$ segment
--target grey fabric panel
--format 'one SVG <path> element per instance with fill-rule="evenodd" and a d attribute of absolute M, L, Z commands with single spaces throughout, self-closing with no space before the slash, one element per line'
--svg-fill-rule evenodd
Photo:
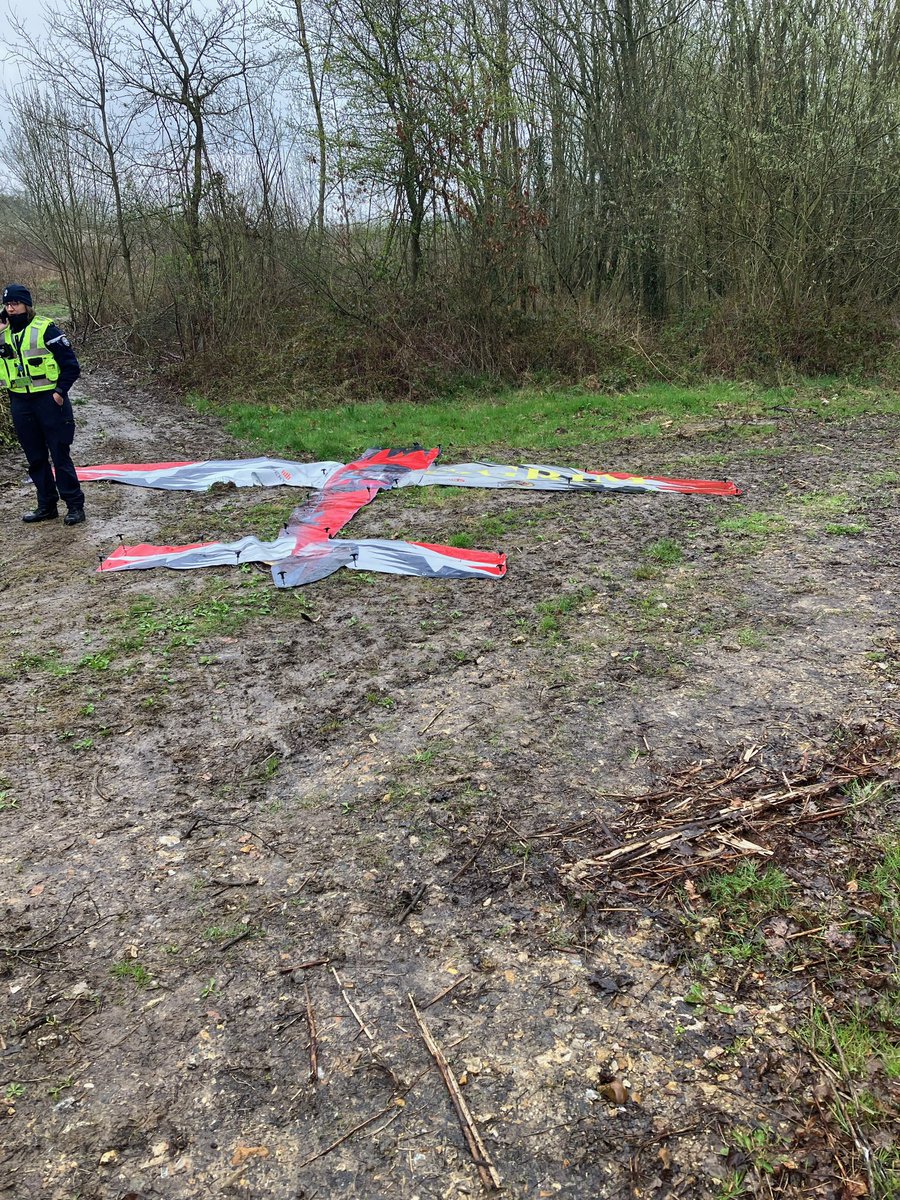
<path fill-rule="evenodd" d="M 268 487 L 283 486 L 320 489 L 343 464 L 332 462 L 305 464 L 270 458 L 256 458 L 244 460 L 211 460 L 179 466 L 116 471 L 114 465 L 107 471 L 102 467 L 90 467 L 80 470 L 80 476 L 84 481 L 105 480 L 164 490 L 204 491 L 217 484 L 231 484 L 237 487 Z"/>
<path fill-rule="evenodd" d="M 498 578 L 503 572 L 489 568 L 475 560 L 470 561 L 445 554 L 432 548 L 408 542 L 383 539 L 363 539 L 353 543 L 356 553 L 352 562 L 348 564 L 352 569 L 365 570 L 402 575 L 414 575 L 437 578 Z"/>
<path fill-rule="evenodd" d="M 397 482 L 400 487 L 437 485 L 467 487 L 533 490 L 538 491 L 572 490 L 604 491 L 625 489 L 626 485 L 605 475 L 568 468 L 531 465 L 514 466 L 478 462 L 474 463 L 432 467 L 427 470 L 410 472 Z M 650 490 L 645 488 L 635 489 L 630 490 Z"/>
<path fill-rule="evenodd" d="M 163 566 L 178 569 L 188 569 L 226 565 L 232 566 L 247 562 L 270 563 L 290 553 L 295 545 L 292 537 L 283 537 L 270 542 L 263 542 L 251 535 L 232 543 L 212 542 L 186 548 L 146 547 L 123 547 L 107 560 L 104 570 L 146 569 Z"/>
<path fill-rule="evenodd" d="M 286 588 L 305 585 L 327 577 L 343 566 L 352 569 L 400 575 L 414 575 L 431 578 L 498 578 L 504 571 L 446 554 L 432 548 L 407 542 L 384 539 L 362 539 L 357 541 L 333 540 L 303 548 L 297 553 L 272 563 L 272 578 L 278 588 Z"/>
<path fill-rule="evenodd" d="M 301 586 L 326 578 L 342 567 L 349 565 L 353 557 L 355 543 L 342 541 L 330 541 L 306 547 L 296 553 L 273 562 L 271 572 L 276 587 L 285 588 Z"/>

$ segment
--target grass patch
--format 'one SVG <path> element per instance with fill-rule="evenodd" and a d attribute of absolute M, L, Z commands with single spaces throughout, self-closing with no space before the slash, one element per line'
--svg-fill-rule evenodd
<path fill-rule="evenodd" d="M 167 655 L 181 648 L 190 648 L 210 637 L 235 635 L 246 624 L 277 612 L 290 618 L 291 611 L 310 611 L 311 601 L 301 590 L 280 592 L 273 588 L 268 576 L 245 565 L 233 576 L 206 581 L 201 596 L 185 597 L 182 603 L 164 604 L 149 596 L 135 598 L 118 618 L 121 634 L 100 651 L 84 655 L 74 664 L 63 662 L 58 648 L 20 655 L 11 666 L 16 673 L 39 671 L 53 677 L 65 678 L 79 672 L 94 674 L 108 672 L 119 655 L 146 650 Z M 94 706 L 84 705 L 82 715 L 90 715 Z"/>
<path fill-rule="evenodd" d="M 206 516 L 208 540 L 228 541 L 240 538 L 252 533 L 263 541 L 270 541 L 280 536 L 292 509 L 308 494 L 302 491 L 297 494 L 297 501 L 283 493 L 280 499 L 264 501 L 245 507 L 239 504 L 228 504 Z M 183 524 L 180 528 L 183 533 Z"/>
<path fill-rule="evenodd" d="M 536 527 L 543 523 L 560 520 L 557 506 L 545 506 L 538 508 L 522 507 L 506 509 L 498 513 L 474 517 L 467 521 L 467 528 L 451 535 L 440 536 L 443 543 L 458 548 L 466 549 L 488 546 L 502 547 L 510 533 L 519 529 Z M 409 533 L 410 538 L 419 539 L 424 536 L 421 529 Z M 472 506 L 472 498 L 470 494 L 468 503 Z M 536 540 L 542 540 L 539 534 Z"/>
<path fill-rule="evenodd" d="M 887 931 L 893 936 L 900 934 L 900 837 L 882 842 L 883 858 L 867 881 L 870 892 L 879 899 L 879 916 Z"/>
<path fill-rule="evenodd" d="M 668 536 L 653 543 L 646 552 L 649 559 L 663 566 L 674 566 L 680 564 L 684 558 L 684 551 L 676 540 Z"/>
<path fill-rule="evenodd" d="M 515 389 L 488 395 L 465 391 L 424 403 L 386 402 L 322 404 L 320 399 L 301 408 L 289 408 L 260 401 L 220 403 L 192 393 L 187 399 L 197 408 L 215 413 L 236 437 L 254 440 L 270 452 L 292 458 L 345 461 L 371 446 L 442 445 L 445 459 L 462 452 L 468 459 L 487 449 L 508 448 L 514 457 L 523 446 L 532 452 L 557 451 L 626 438 L 659 438 L 703 422 L 718 425 L 726 436 L 762 436 L 776 427 L 758 423 L 766 414 L 787 404 L 799 405 L 822 389 L 815 381 L 798 388 L 769 389 L 723 382 L 687 387 L 658 383 L 624 395 L 604 395 L 577 388 L 554 390 Z M 830 400 L 829 419 L 845 418 L 864 411 L 900 412 L 900 399 L 894 394 L 847 388 Z M 597 463 L 577 463 L 586 468 L 603 467 Z M 812 407 L 815 417 L 824 415 Z"/>
<path fill-rule="evenodd" d="M 765 641 L 764 635 L 757 630 L 748 626 L 739 629 L 736 634 L 736 641 L 742 648 L 757 649 L 761 647 Z"/>
<path fill-rule="evenodd" d="M 839 1072 L 845 1071 L 855 1078 L 865 1078 L 871 1061 L 878 1060 L 890 1079 L 900 1079 L 900 991 L 895 991 L 879 1005 L 878 1020 L 874 1020 L 872 1013 L 857 1006 L 846 1017 L 835 1020 L 820 1006 L 815 1008 L 810 1019 L 800 1030 L 800 1040 Z"/>
<path fill-rule="evenodd" d="M 826 534 L 834 536 L 859 536 L 869 531 L 866 521 L 829 521 L 828 518 L 846 514 L 852 510 L 855 503 L 852 497 L 844 492 L 813 492 L 800 497 L 800 505 L 804 516 L 819 521 L 825 521 L 823 528 Z"/>
<path fill-rule="evenodd" d="M 232 581 L 215 580 L 206 588 L 206 594 L 201 600 L 187 603 L 183 606 L 163 605 L 151 597 L 140 597 L 132 603 L 121 620 L 127 631 L 115 647 L 121 651 L 132 652 L 144 649 L 160 649 L 166 654 L 184 646 L 189 648 L 210 637 L 234 635 L 249 621 L 269 616 L 284 603 L 299 605 L 302 610 L 309 607 L 309 599 L 299 592 L 280 593 L 273 589 L 267 576 L 248 568 L 241 568 L 238 587 Z"/>
<path fill-rule="evenodd" d="M 867 1160 L 872 1196 L 900 1197 L 900 1157 L 889 1131 L 897 1116 L 893 1097 L 900 1075 L 900 973 L 884 976 L 881 991 L 870 991 L 863 981 L 851 1004 L 846 999 L 847 972 L 854 964 L 842 960 L 838 999 L 821 998 L 795 1032 L 796 1039 L 843 1084 L 834 1090 L 829 1107 L 833 1123 L 859 1150 L 861 1129 L 867 1141 L 870 1137 L 871 1155 Z M 881 842 L 882 857 L 862 883 L 867 895 L 866 906 L 874 911 L 870 927 L 880 929 L 883 936 L 872 943 L 884 967 L 891 961 L 885 941 L 895 942 L 900 928 L 900 838 L 894 836 Z M 882 788 L 869 785 L 869 801 L 882 794 Z"/>
<path fill-rule="evenodd" d="M 39 671 L 58 677 L 65 677 L 74 673 L 75 667 L 62 661 L 60 651 L 56 649 L 50 649 L 45 652 L 28 653 L 21 655 L 14 660 L 14 668 L 16 672 Z"/>
<path fill-rule="evenodd" d="M 847 493 L 815 492 L 803 495 L 800 499 L 800 504 L 806 514 L 813 517 L 823 517 L 846 512 L 852 505 L 853 501 Z"/>
<path fill-rule="evenodd" d="M 761 869 L 755 860 L 745 860 L 732 871 L 713 873 L 705 877 L 700 886 L 714 906 L 721 909 L 731 924 L 742 927 L 754 922 L 766 913 L 784 909 L 789 902 L 792 885 L 786 876 L 776 868 Z"/>
<path fill-rule="evenodd" d="M 218 943 L 246 938 L 255 938 L 262 935 L 262 930 L 244 923 L 234 923 L 225 925 L 211 925 L 205 930 L 203 935 L 206 940 Z"/>
<path fill-rule="evenodd" d="M 859 522 L 855 523 L 829 523 L 825 525 L 825 532 L 830 535 L 835 536 L 860 536 L 868 531 L 868 526 L 864 523 Z"/>
<path fill-rule="evenodd" d="M 720 532 L 731 535 L 736 538 L 762 542 L 784 531 L 787 524 L 786 519 L 778 514 L 763 512 L 750 512 L 740 516 L 720 518 L 717 525 Z"/>
<path fill-rule="evenodd" d="M 888 799 L 890 795 L 889 785 L 885 780 L 869 779 L 865 780 L 856 779 L 849 783 L 843 790 L 853 807 L 867 806 L 877 801 L 882 802 Z"/>
<path fill-rule="evenodd" d="M 464 448 L 467 453 L 496 446 L 554 450 L 628 437 L 658 437 L 674 424 L 723 416 L 755 418 L 765 409 L 765 393 L 728 384 L 713 384 L 691 389 L 659 384 L 622 396 L 592 394 L 578 388 L 556 391 L 510 390 L 491 396 L 462 393 L 426 403 L 409 404 L 378 401 L 293 410 L 250 403 L 210 404 L 196 395 L 188 399 L 201 409 L 213 408 L 237 437 L 262 439 L 271 450 L 291 456 L 342 460 L 371 446 L 441 445 L 446 452 Z"/>
<path fill-rule="evenodd" d="M 378 504 L 382 508 L 392 505 L 415 509 L 461 509 L 467 511 L 471 508 L 472 489 L 463 487 L 442 486 L 410 487 L 391 489 L 380 494 Z"/>
<path fill-rule="evenodd" d="M 538 616 L 537 629 L 553 646 L 559 641 L 566 618 L 576 611 L 594 595 L 594 590 L 589 587 L 583 587 L 574 592 L 566 593 L 540 602 L 536 605 Z"/>

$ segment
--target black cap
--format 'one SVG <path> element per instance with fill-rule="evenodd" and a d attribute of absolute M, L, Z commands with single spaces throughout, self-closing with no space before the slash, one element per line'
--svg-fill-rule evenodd
<path fill-rule="evenodd" d="M 16 284 L 9 284 L 3 289 L 2 299 L 4 303 L 11 302 L 24 304 L 29 307 L 33 306 L 32 296 L 29 290 L 22 285 Z"/>

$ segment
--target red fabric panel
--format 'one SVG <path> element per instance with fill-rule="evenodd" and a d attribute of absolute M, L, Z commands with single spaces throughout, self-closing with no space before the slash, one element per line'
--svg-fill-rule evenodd
<path fill-rule="evenodd" d="M 192 461 L 134 464 L 108 464 L 94 465 L 78 468 L 78 477 L 83 480 L 88 481 L 96 478 L 98 473 L 106 474 L 111 473 L 123 473 L 131 471 L 151 471 L 199 465 L 200 460 L 190 460 Z"/>

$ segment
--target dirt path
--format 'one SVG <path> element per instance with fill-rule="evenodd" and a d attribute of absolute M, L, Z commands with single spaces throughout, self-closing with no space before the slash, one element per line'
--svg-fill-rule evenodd
<path fill-rule="evenodd" d="M 0 548 L 4 667 L 0 823 L 3 1151 L 0 1195 L 55 1200 L 196 1200 L 197 1196 L 425 1198 L 479 1196 L 483 1185 L 408 1001 L 416 999 L 447 1056 L 508 1197 L 848 1195 L 840 1173 L 859 1159 L 828 1123 L 822 1073 L 794 1037 L 821 994 L 838 1004 L 849 944 L 820 931 L 856 921 L 895 793 L 877 785 L 850 815 L 771 832 L 766 847 L 793 887 L 791 905 L 767 910 L 734 942 L 738 919 L 711 908 L 699 860 L 686 892 L 623 872 L 575 881 L 570 865 L 625 841 L 640 796 L 701 759 L 710 775 L 744 761 L 759 779 L 827 774 L 867 738 L 875 768 L 888 767 L 900 693 L 898 429 L 875 416 L 846 426 L 783 419 L 775 431 L 711 430 L 571 457 L 575 466 L 735 478 L 747 491 L 741 499 L 473 494 L 383 496 L 355 520 L 354 532 L 440 541 L 462 533 L 511 557 L 506 581 L 465 583 L 339 574 L 308 590 L 279 594 L 258 570 L 94 574 L 97 558 L 119 543 L 275 531 L 296 497 L 222 489 L 203 497 L 88 484 L 88 525 L 77 530 L 19 523 L 32 498 L 15 453 L 2 458 Z M 77 461 L 146 461 L 243 454 L 214 424 L 94 373 L 83 383 Z M 855 932 L 853 957 L 877 997 L 888 949 Z M 666 861 L 683 864 L 698 852 L 689 835 Z M 311 1082 L 309 1014 L 315 1019 L 318 1079 Z M 881 1105 L 890 1085 L 875 1069 L 869 1085 Z M 881 1117 L 859 1135 L 879 1150 Z"/>

